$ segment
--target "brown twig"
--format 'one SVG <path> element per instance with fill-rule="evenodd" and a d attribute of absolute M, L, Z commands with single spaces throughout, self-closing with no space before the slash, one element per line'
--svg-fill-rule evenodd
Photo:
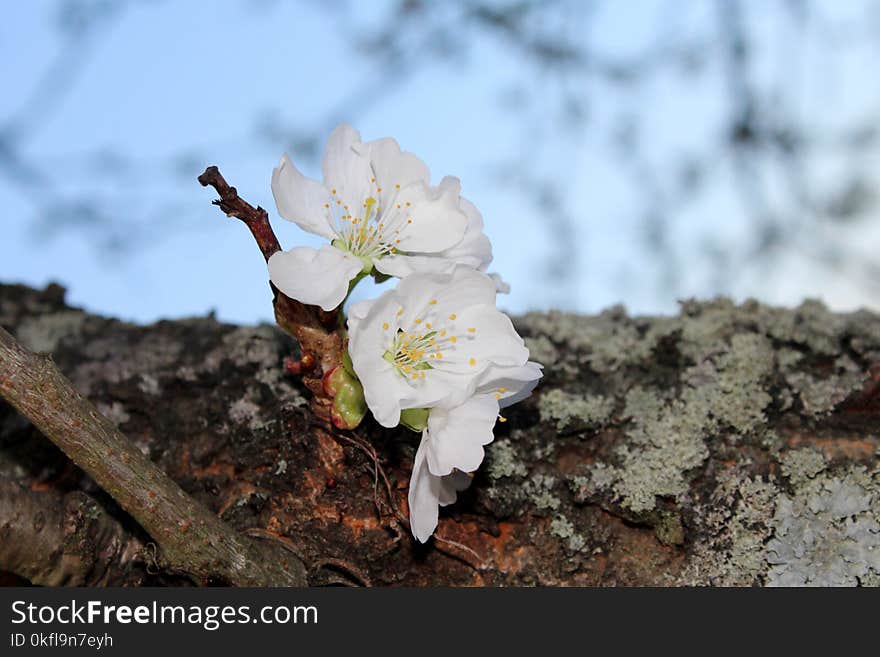
<path fill-rule="evenodd" d="M 275 253 L 281 250 L 279 243 L 269 222 L 268 213 L 261 206 L 255 208 L 239 196 L 235 187 L 230 186 L 221 174 L 217 166 L 210 166 L 197 178 L 202 186 L 212 186 L 217 192 L 220 198 L 212 202 L 230 217 L 235 217 L 241 220 L 248 226 L 266 261 Z"/>
<path fill-rule="evenodd" d="M 338 311 L 327 312 L 316 306 L 305 305 L 288 297 L 272 285 L 274 299 L 273 304 L 276 321 L 280 328 L 299 342 L 302 353 L 300 362 L 291 361 L 290 371 L 301 376 L 305 385 L 313 394 L 310 407 L 317 417 L 329 424 L 332 401 L 323 388 L 323 374 L 340 365 L 342 358 L 344 329 L 338 325 Z M 282 249 L 269 222 L 268 213 L 261 207 L 254 207 L 239 196 L 236 189 L 228 184 L 216 166 L 210 166 L 197 178 L 202 185 L 214 187 L 220 198 L 212 202 L 229 216 L 236 217 L 247 225 L 266 260 Z"/>
<path fill-rule="evenodd" d="M 223 583 L 246 586 L 301 586 L 306 584 L 306 571 L 301 561 L 281 550 L 271 551 L 242 537 L 186 493 L 118 431 L 114 424 L 98 412 L 94 405 L 77 392 L 49 357 L 33 354 L 0 327 L 0 394 L 79 466 L 146 530 L 161 548 L 161 557 L 170 569 L 186 574 L 198 583 Z"/>

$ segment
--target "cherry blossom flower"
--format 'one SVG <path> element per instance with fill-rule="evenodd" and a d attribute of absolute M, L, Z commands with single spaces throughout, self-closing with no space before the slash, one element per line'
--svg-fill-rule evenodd
<path fill-rule="evenodd" d="M 491 259 L 491 246 L 482 231 L 482 220 L 473 205 L 460 198 L 460 183 L 456 178 L 446 177 L 435 187 L 431 186 L 428 168 L 417 156 L 402 151 L 395 140 L 388 138 L 362 143 L 359 132 L 343 123 L 329 137 L 323 161 L 323 184 L 303 176 L 285 154 L 273 172 L 272 189 L 280 215 L 305 230 L 330 241 L 319 249 L 300 247 L 276 253 L 268 260 L 270 279 L 285 294 L 301 302 L 332 310 L 344 302 L 353 282 L 372 272 L 400 277 L 416 272 L 450 271 L 457 263 L 484 269 Z"/>
<path fill-rule="evenodd" d="M 401 410 L 439 407 L 452 408 L 461 404 L 472 396 L 484 378 L 498 368 L 523 367 L 528 360 L 528 350 L 507 316 L 495 307 L 496 287 L 490 276 L 460 264 L 449 274 L 412 274 L 377 299 L 360 302 L 352 307 L 349 314 L 349 351 L 354 370 L 363 385 L 366 403 L 378 422 L 388 428 L 400 424 Z"/>
<path fill-rule="evenodd" d="M 418 541 L 427 542 L 437 526 L 439 506 L 445 506 L 455 501 L 457 492 L 466 488 L 470 481 L 469 474 L 478 468 L 484 458 L 484 446 L 494 440 L 493 428 L 499 417 L 499 409 L 520 401 L 531 393 L 541 376 L 541 365 L 531 361 L 520 367 L 493 367 L 486 371 L 475 395 L 458 406 L 448 409 L 440 407 L 431 409 L 414 462 L 408 496 L 411 531 Z"/>
<path fill-rule="evenodd" d="M 529 352 L 507 316 L 495 308 L 496 283 L 487 275 L 461 264 L 448 273 L 414 273 L 374 301 L 364 301 L 352 307 L 349 316 L 349 352 L 354 370 L 362 384 L 365 402 L 379 423 L 390 428 L 402 423 L 423 433 L 414 464 L 409 495 L 411 525 L 415 537 L 424 543 L 437 525 L 438 507 L 455 501 L 457 491 L 470 479 L 461 475 L 476 470 L 484 458 L 484 446 L 493 440 L 493 429 L 501 408 L 527 397 L 541 376 L 541 365 L 528 361 Z"/>

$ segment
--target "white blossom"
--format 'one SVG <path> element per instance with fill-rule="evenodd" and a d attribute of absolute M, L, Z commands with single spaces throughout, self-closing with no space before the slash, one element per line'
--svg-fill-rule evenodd
<path fill-rule="evenodd" d="M 438 508 L 455 502 L 457 491 L 464 489 L 470 481 L 468 474 L 479 468 L 484 456 L 484 446 L 494 440 L 493 429 L 499 414 L 499 409 L 520 401 L 531 393 L 541 375 L 541 366 L 533 361 L 519 367 L 492 367 L 485 372 L 475 394 L 463 403 L 451 408 L 436 407 L 431 409 L 414 462 L 408 496 L 411 530 L 416 539 L 424 543 L 431 536 L 438 523 Z"/>
<path fill-rule="evenodd" d="M 355 372 L 363 385 L 366 403 L 378 422 L 387 427 L 398 426 L 403 409 L 444 407 L 453 409 L 471 397 L 484 379 L 498 368 L 523 367 L 528 360 L 528 350 L 507 316 L 495 307 L 496 288 L 494 281 L 487 275 L 460 264 L 451 273 L 433 274 L 413 273 L 376 300 L 364 301 L 354 305 L 349 312 L 349 351 Z"/>
<path fill-rule="evenodd" d="M 528 361 L 529 352 L 507 316 L 495 308 L 496 284 L 488 275 L 461 264 L 448 273 L 415 273 L 402 280 L 397 287 L 373 301 L 364 301 L 351 308 L 349 315 L 349 351 L 354 369 L 363 386 L 365 401 L 378 422 L 387 428 L 399 425 L 402 411 L 409 409 L 427 409 L 427 420 L 414 464 L 409 494 L 410 518 L 414 536 L 424 543 L 437 525 L 438 506 L 452 503 L 469 478 L 461 474 L 475 471 L 483 460 L 485 444 L 491 443 L 500 408 L 519 401 L 530 393 L 541 376 L 541 365 Z"/>
<path fill-rule="evenodd" d="M 460 197 L 460 183 L 456 178 L 446 177 L 435 187 L 431 186 L 428 168 L 417 156 L 402 151 L 395 140 L 388 138 L 363 143 L 357 130 L 343 123 L 329 137 L 323 161 L 323 184 L 303 176 L 285 154 L 273 172 L 272 189 L 280 215 L 307 231 L 326 238 L 330 242 L 319 249 L 299 247 L 272 255 L 268 262 L 270 279 L 286 295 L 304 303 L 318 305 L 327 311 L 336 308 L 346 299 L 352 279 L 375 270 L 383 274 L 403 277 L 415 272 L 448 272 L 458 263 L 483 270 L 491 260 L 491 246 L 482 231 L 482 220 L 473 205 Z"/>

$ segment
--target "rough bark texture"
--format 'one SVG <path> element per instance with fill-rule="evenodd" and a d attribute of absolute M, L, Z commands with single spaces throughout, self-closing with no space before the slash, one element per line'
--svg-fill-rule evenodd
<path fill-rule="evenodd" d="M 218 581 L 241 586 L 302 585 L 306 583 L 304 565 L 294 556 L 263 545 L 257 545 L 228 526 L 185 492 L 119 431 L 112 421 L 98 411 L 93 404 L 79 393 L 58 369 L 50 355 L 32 353 L 0 326 L 0 394 L 84 471 L 154 538 L 162 550 L 162 561 L 168 566 L 202 584 Z M 14 488 L 0 488 L 7 497 L 14 496 Z M 5 511 L 15 511 L 13 504 L 7 504 Z"/>
<path fill-rule="evenodd" d="M 276 328 L 226 326 L 209 317 L 136 326 L 67 308 L 57 285 L 42 291 L 0 285 L 0 324 L 33 350 L 48 352 L 79 389 L 181 487 L 243 533 L 287 547 L 306 561 L 313 585 L 343 578 L 380 585 L 879 584 L 880 580 L 880 436 L 880 318 L 870 313 L 835 315 L 813 301 L 791 311 L 750 302 L 736 308 L 730 301 L 685 302 L 676 318 L 631 318 L 617 308 L 591 318 L 554 313 L 528 315 L 515 321 L 537 360 L 546 365 L 546 376 L 533 397 L 510 409 L 470 489 L 442 513 L 437 540 L 420 546 L 402 528 L 407 485 L 417 437 L 407 430 L 384 430 L 368 420 L 357 433 L 327 431 L 312 421 L 306 388 L 284 371 L 283 362 L 297 347 Z M 46 509 L 52 535 L 24 535 L 48 561 L 24 566 L 0 549 L 0 568 L 40 583 L 63 582 L 149 584 L 180 583 L 173 575 L 157 569 L 149 537 L 100 490 L 12 409 L 0 404 L 0 471 L 7 489 Z M 76 571 L 108 570 L 113 576 L 58 576 L 52 542 L 65 544 L 63 519 L 72 494 L 83 495 L 117 539 L 107 542 L 97 530 L 73 553 L 86 562 L 89 546 L 130 544 L 126 557 L 94 561 Z M 13 523 L 0 501 L 0 543 L 25 520 L 22 504 Z"/>

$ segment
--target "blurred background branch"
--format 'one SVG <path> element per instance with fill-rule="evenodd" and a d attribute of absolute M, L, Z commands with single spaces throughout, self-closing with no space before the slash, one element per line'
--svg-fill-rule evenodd
<path fill-rule="evenodd" d="M 328 130 L 343 119 L 355 123 L 368 139 L 390 134 L 428 161 L 437 178 L 446 173 L 462 175 L 466 193 L 482 209 L 496 247 L 497 266 L 514 284 L 513 310 L 552 305 L 588 312 L 619 299 L 638 312 L 670 311 L 677 297 L 723 293 L 794 304 L 802 296 L 822 295 L 835 306 L 879 305 L 880 266 L 869 246 L 877 235 L 878 91 L 872 77 L 880 40 L 880 2 L 823 3 L 809 0 L 615 3 L 608 0 L 456 0 L 442 3 L 404 0 L 377 3 L 229 0 L 202 11 L 156 0 L 50 0 L 16 6 L 17 29 L 32 50 L 22 51 L 13 32 L 5 33 L 0 45 L 27 83 L 0 104 L 0 198 L 19 204 L 20 238 L 42 245 L 81 240 L 77 258 L 99 257 L 111 271 L 168 248 L 188 231 L 216 231 L 190 181 L 208 162 L 240 167 L 235 180 L 251 181 L 248 194 L 269 208 L 268 171 L 284 149 L 314 174 Z M 246 70 L 240 101 L 217 108 L 190 67 L 207 49 Z M 140 318 L 176 312 L 166 305 L 154 307 L 140 294 L 139 307 L 103 307 L 103 300 L 82 299 L 87 305 Z M 41 283 L 40 273 L 17 271 L 8 260 L 0 275 Z M 527 242 L 533 267 L 511 274 Z M 247 259 L 245 252 L 217 243 L 223 259 Z M 205 287 L 193 289 L 187 312 L 198 312 Z M 240 319 L 232 301 L 221 313 Z M 213 110 L 216 120 L 197 120 Z"/>

